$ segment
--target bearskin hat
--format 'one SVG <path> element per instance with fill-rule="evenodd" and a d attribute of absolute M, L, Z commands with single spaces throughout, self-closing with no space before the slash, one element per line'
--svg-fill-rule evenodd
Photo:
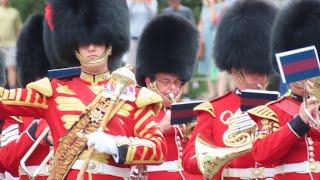
<path fill-rule="evenodd" d="M 45 52 L 44 53 L 43 39 L 41 35 L 43 31 L 43 22 L 44 18 L 43 14 L 36 14 L 29 17 L 26 22 L 22 29 L 19 37 L 17 43 L 17 52 L 16 56 L 17 62 L 17 69 L 19 82 L 20 86 L 25 87 L 29 83 L 43 77 L 47 76 L 47 70 L 51 68 Z"/>
<path fill-rule="evenodd" d="M 161 72 L 166 73 L 172 73 L 177 75 L 183 82 L 189 81 L 193 73 L 194 67 L 196 60 L 196 55 L 198 48 L 198 31 L 194 25 L 182 16 L 174 14 L 168 14 L 155 17 L 146 27 L 143 32 L 138 43 L 136 67 L 136 78 L 140 86 L 145 86 L 144 77 L 152 77 L 157 73 Z"/>
<path fill-rule="evenodd" d="M 55 0 L 50 0 L 45 10 L 44 38 L 45 50 L 47 55 L 52 65 L 56 67 L 67 67 L 80 65 L 79 64 L 75 57 L 75 51 L 80 47 L 78 46 L 91 43 L 100 44 L 105 44 L 112 47 L 112 54 L 109 58 L 110 63 L 120 59 L 124 52 L 126 52 L 129 46 L 129 14 L 127 5 L 125 0 Z"/>
<path fill-rule="evenodd" d="M 278 71 L 278 68 L 275 56 L 276 52 L 277 53 L 288 51 L 313 45 L 315 45 L 319 55 L 320 49 L 320 0 L 294 0 L 289 3 L 279 14 L 276 19 L 274 27 L 272 31 L 271 44 L 271 55 L 273 60 L 273 64 L 276 71 Z"/>
<path fill-rule="evenodd" d="M 3 86 L 1 87 L 5 86 L 6 82 L 6 77 L 5 64 L 4 53 L 3 55 L 2 51 L 0 51 L 0 86 Z"/>
<path fill-rule="evenodd" d="M 239 0 L 226 10 L 221 20 L 217 30 L 214 46 L 214 57 L 217 67 L 221 70 L 231 71 L 231 68 L 241 69 L 245 69 L 255 73 L 268 74 L 272 72 L 272 67 L 269 55 L 270 47 L 270 38 L 272 26 L 276 15 L 277 9 L 274 5 L 262 0 Z"/>

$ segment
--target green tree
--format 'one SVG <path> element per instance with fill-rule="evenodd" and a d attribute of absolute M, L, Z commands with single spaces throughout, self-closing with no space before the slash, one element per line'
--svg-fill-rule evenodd
<path fill-rule="evenodd" d="M 186 6 L 191 8 L 193 11 L 193 15 L 194 15 L 197 22 L 198 22 L 201 10 L 201 6 L 202 2 L 201 0 L 181 0 L 182 4 Z M 158 0 L 159 5 L 158 12 L 161 12 L 162 9 L 168 6 L 167 0 Z"/>
<path fill-rule="evenodd" d="M 25 21 L 28 16 L 35 13 L 43 13 L 46 0 L 16 0 L 14 1 L 10 1 L 12 7 L 17 8 L 20 13 L 22 20 Z"/>
<path fill-rule="evenodd" d="M 22 18 L 23 22 L 29 15 L 36 13 L 41 13 L 44 11 L 44 7 L 46 2 L 46 0 L 12 0 L 14 1 L 10 1 L 12 7 L 14 7 L 18 9 Z M 193 10 L 193 14 L 194 14 L 196 20 L 198 21 L 199 19 L 201 8 L 201 0 L 182 0 L 182 4 L 189 7 Z M 158 0 L 159 6 L 159 12 L 161 12 L 161 10 L 167 6 L 168 6 L 167 1 L 168 0 Z"/>

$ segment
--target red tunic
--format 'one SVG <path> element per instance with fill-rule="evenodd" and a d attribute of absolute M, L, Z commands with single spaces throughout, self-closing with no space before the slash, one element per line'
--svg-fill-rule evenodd
<path fill-rule="evenodd" d="M 0 111 L 7 115 L 16 115 L 36 117 L 41 117 L 46 119 L 52 134 L 55 148 L 57 147 L 59 140 L 79 117 L 80 114 L 95 96 L 95 92 L 102 89 L 107 82 L 105 79 L 88 75 L 81 76 L 66 80 L 54 80 L 50 81 L 46 78 L 40 80 L 36 82 L 28 84 L 26 89 L 21 89 L 7 90 L 0 87 L 0 96 L 1 100 L 0 107 Z M 161 102 L 161 98 L 148 90 L 135 87 L 135 92 L 136 100 L 133 102 L 126 101 L 125 103 L 110 121 L 106 128 L 106 133 L 117 136 L 118 149 L 119 155 L 119 162 L 115 162 L 113 158 L 107 154 L 97 153 L 97 156 L 94 155 L 92 159 L 101 163 L 115 167 L 130 168 L 130 164 L 158 164 L 162 162 L 166 154 L 166 146 L 164 138 L 154 121 L 154 113 Z M 100 175 L 96 174 L 95 163 L 94 166 L 90 166 L 94 172 L 91 174 L 94 179 L 120 179 L 124 178 L 111 175 L 107 172 L 96 172 L 105 174 Z M 79 171 L 72 167 L 68 174 L 66 179 L 75 179 L 76 175 Z M 84 157 L 81 154 L 78 160 Z M 77 90 L 81 89 L 81 93 Z"/>
<path fill-rule="evenodd" d="M 12 176 L 16 177 L 20 176 L 18 174 L 18 168 L 19 162 L 16 161 L 15 156 L 16 153 L 22 153 L 22 149 L 19 145 L 18 147 L 18 142 L 22 142 L 25 144 L 29 144 L 30 139 L 28 135 L 24 134 L 24 135 L 20 137 L 20 132 L 24 129 L 22 121 L 19 118 L 15 117 L 8 117 L 4 118 L 3 130 L 1 135 L 1 139 L 0 158 L 1 170 L 0 170 L 3 174 L 7 170 Z M 15 153 L 12 152 L 17 152 Z"/>
<path fill-rule="evenodd" d="M 22 158 L 34 143 L 34 140 L 25 132 L 26 128 L 30 125 L 34 118 L 28 117 L 23 117 L 20 122 L 15 119 L 11 118 L 7 118 L 4 125 L 6 129 L 14 127 L 18 127 L 19 131 L 18 138 L 15 140 L 7 144 L 3 147 L 0 150 L 1 157 L 0 158 L 1 163 L 4 165 L 5 169 L 15 176 L 19 176 L 20 175 L 20 179 L 28 179 L 30 178 L 17 172 Z M 43 160 L 49 151 L 49 146 L 43 143 L 38 146 L 34 152 L 28 159 L 25 166 L 38 166 Z M 47 125 L 45 121 L 41 120 L 37 128 L 37 133 L 41 133 Z M 37 180 L 45 179 L 47 178 L 44 176 L 34 178 Z M 9 169 L 15 169 L 13 171 Z"/>
<path fill-rule="evenodd" d="M 172 179 L 176 179 L 176 180 L 185 178 L 186 179 L 194 180 L 196 179 L 200 180 L 204 178 L 200 175 L 192 175 L 188 173 L 183 170 L 180 163 L 179 162 L 179 155 L 181 156 L 182 152 L 181 148 L 180 151 L 178 147 L 184 148 L 187 142 L 187 140 L 182 138 L 182 137 L 178 129 L 180 127 L 172 127 L 163 133 L 166 140 L 168 151 L 164 164 L 161 164 L 159 167 L 166 165 L 170 166 L 169 164 L 173 163 L 176 164 L 175 168 L 171 172 L 163 169 L 161 172 L 160 168 L 156 171 L 148 172 L 148 178 L 153 180 L 162 180 L 166 178 Z M 166 111 L 162 110 L 157 114 L 156 118 L 156 122 L 158 122 L 158 123 L 162 120 L 165 115 L 165 112 Z M 180 167 L 180 171 L 179 173 L 179 169 Z"/>
<path fill-rule="evenodd" d="M 183 153 L 183 166 L 186 172 L 193 174 L 201 174 L 201 173 L 198 167 L 196 155 L 195 150 L 195 139 L 198 134 L 210 140 L 213 144 L 219 147 L 226 147 L 223 141 L 223 135 L 229 126 L 223 123 L 225 121 L 239 110 L 240 104 L 240 97 L 233 92 L 230 92 L 222 96 L 199 106 L 200 107 L 207 107 L 200 109 L 195 108 L 195 110 L 198 115 L 198 120 L 194 130 L 193 131 L 190 139 Z M 239 169 L 252 168 L 258 167 L 258 164 L 254 160 L 250 152 L 249 153 L 241 157 L 235 159 L 228 164 L 226 168 L 235 168 Z M 219 180 L 222 178 L 221 175 L 223 168 L 212 178 Z M 241 179 L 239 178 L 224 177 L 224 179 Z"/>
<path fill-rule="evenodd" d="M 319 169 L 320 165 L 316 165 L 316 169 L 309 168 L 308 166 L 312 167 L 313 162 L 319 163 L 320 157 L 320 133 L 313 129 L 309 129 L 307 125 L 298 117 L 296 117 L 299 111 L 301 102 L 298 101 L 288 96 L 269 104 L 266 106 L 256 108 L 256 111 L 249 111 L 249 114 L 258 122 L 264 119 L 265 123 L 265 126 L 259 124 L 259 131 L 263 135 L 254 142 L 252 154 L 253 152 L 254 159 L 263 165 L 271 165 L 275 168 L 277 172 L 274 179 L 296 179 L 303 180 L 312 179 L 311 176 L 315 179 L 320 179 Z M 263 116 L 257 109 L 261 108 L 269 112 L 273 116 Z M 270 128 L 274 122 L 278 122 L 280 127 L 279 129 L 275 128 Z M 301 164 L 305 163 L 305 166 Z"/>
<path fill-rule="evenodd" d="M 44 141 L 42 141 L 39 145 L 34 151 L 32 155 L 30 156 L 26 162 L 26 166 L 29 167 L 33 167 L 37 168 L 42 162 L 48 154 L 50 150 L 50 146 Z M 37 128 L 36 135 L 36 137 L 39 137 L 40 135 L 44 130 L 47 126 L 47 124 L 45 120 L 43 119 L 41 119 Z M 35 177 L 35 180 L 43 180 L 47 179 L 48 171 L 48 167 L 44 167 L 40 174 L 38 174 L 40 175 Z M 25 124 L 29 125 L 34 119 L 35 118 L 23 117 L 22 119 L 24 124 Z M 26 175 L 22 175 L 20 172 L 20 180 L 27 180 L 31 179 Z M 25 153 L 30 149 L 30 145 L 29 147 L 25 147 Z M 21 159 L 22 158 L 20 158 L 19 163 Z"/>

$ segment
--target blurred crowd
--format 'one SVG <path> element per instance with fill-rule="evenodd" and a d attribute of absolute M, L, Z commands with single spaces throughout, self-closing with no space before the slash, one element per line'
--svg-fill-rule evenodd
<path fill-rule="evenodd" d="M 178 13 L 189 20 L 193 23 L 196 24 L 200 33 L 200 39 L 199 50 L 197 56 L 198 61 L 194 73 L 195 74 L 190 83 L 186 84 L 184 88 L 184 95 L 192 99 L 210 99 L 221 95 L 233 88 L 234 88 L 233 84 L 227 72 L 219 71 L 214 62 L 213 47 L 216 28 L 219 23 L 219 19 L 223 15 L 224 9 L 232 4 L 235 0 L 202 0 L 201 11 L 198 22 L 196 22 L 192 9 L 186 5 L 182 4 L 181 0 L 167 0 L 167 7 L 159 11 L 158 0 L 127 0 L 130 18 L 130 48 L 123 58 L 124 63 L 134 65 L 136 61 L 136 54 L 138 41 L 145 26 L 152 18 L 158 14 Z M 19 86 L 17 74 L 15 54 L 16 54 L 15 46 L 22 23 L 19 13 L 15 8 L 9 6 L 9 0 L 1 0 L 0 13 L 0 57 L 3 62 L 5 60 L 7 77 L 6 87 L 10 88 L 14 88 Z M 271 78 L 271 89 L 278 89 L 279 82 L 277 77 L 275 78 Z M 286 92 L 286 85 L 280 84 L 280 92 Z M 276 3 L 281 4 L 285 0 L 275 0 Z"/>

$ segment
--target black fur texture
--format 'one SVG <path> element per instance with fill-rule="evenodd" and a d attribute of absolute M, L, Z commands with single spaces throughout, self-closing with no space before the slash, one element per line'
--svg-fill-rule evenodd
<path fill-rule="evenodd" d="M 3 55 L 2 51 L 0 51 L 0 86 L 3 86 L 1 87 L 5 86 L 6 82 L 6 71 L 5 66 L 4 53 Z"/>
<path fill-rule="evenodd" d="M 277 13 L 277 9 L 274 5 L 262 0 L 237 0 L 230 8 L 225 11 L 217 30 L 214 46 L 214 57 L 217 67 L 221 70 L 231 71 L 231 68 L 240 69 L 245 69 L 253 73 L 268 74 L 272 73 L 272 67 L 269 55 L 270 47 L 270 38 L 272 26 Z"/>
<path fill-rule="evenodd" d="M 78 66 L 79 64 L 75 57 L 75 52 L 79 46 L 91 43 L 111 45 L 112 47 L 112 56 L 109 58 L 110 64 L 117 64 L 117 62 L 112 62 L 120 59 L 127 50 L 129 46 L 129 17 L 128 8 L 125 0 L 51 0 L 53 13 L 52 14 L 52 21 L 54 25 L 54 29 L 52 32 L 49 28 L 47 22 L 44 23 L 44 29 L 45 49 L 51 63 L 56 67 L 63 67 Z"/>
<path fill-rule="evenodd" d="M 195 26 L 182 16 L 173 14 L 161 15 L 154 18 L 146 27 L 143 32 L 138 45 L 136 68 L 136 76 L 139 86 L 145 86 L 144 77 L 152 77 L 157 73 L 171 73 L 177 75 L 181 80 L 185 82 L 189 81 L 193 73 L 199 41 L 198 32 Z"/>
<path fill-rule="evenodd" d="M 51 68 L 48 60 L 44 50 L 42 33 L 43 31 L 43 18 L 44 20 L 43 14 L 36 14 L 29 17 L 23 27 L 17 42 L 17 52 L 16 56 L 17 64 L 17 70 L 19 82 L 19 86 L 25 87 L 29 83 L 38 79 L 45 77 L 47 74 L 47 70 Z"/>

